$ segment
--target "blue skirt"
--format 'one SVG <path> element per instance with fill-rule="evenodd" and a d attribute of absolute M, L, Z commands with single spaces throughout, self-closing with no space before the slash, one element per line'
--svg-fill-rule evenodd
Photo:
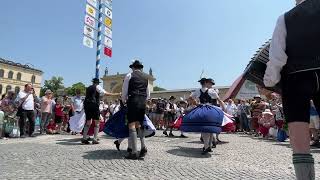
<path fill-rule="evenodd" d="M 220 133 L 222 130 L 222 124 L 224 115 L 223 111 L 219 108 L 211 105 L 199 105 L 184 116 L 180 129 L 181 131 L 185 132 L 189 132 L 210 133 Z"/>
<path fill-rule="evenodd" d="M 121 138 L 125 138 L 129 137 L 129 132 L 127 116 L 127 108 L 121 108 L 119 112 L 115 113 L 106 123 L 104 128 L 104 132 L 108 135 L 112 137 L 114 137 L 118 139 Z M 155 135 L 156 130 L 154 126 L 148 117 L 145 114 L 145 118 L 143 124 L 144 129 L 144 133 L 145 137 L 151 137 Z"/>

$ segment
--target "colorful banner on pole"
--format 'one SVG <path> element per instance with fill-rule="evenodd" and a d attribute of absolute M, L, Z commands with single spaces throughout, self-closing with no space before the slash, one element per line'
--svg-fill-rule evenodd
<path fill-rule="evenodd" d="M 94 30 L 94 29 L 86 25 L 84 27 L 84 35 L 85 35 L 93 39 L 94 39 L 94 33 L 95 35 Z"/>
<path fill-rule="evenodd" d="M 106 27 L 105 28 L 104 33 L 106 37 L 107 37 L 111 39 L 112 39 L 112 30 Z"/>
<path fill-rule="evenodd" d="M 96 9 L 88 4 L 86 6 L 86 13 L 91 16 L 94 17 L 96 17 Z"/>
<path fill-rule="evenodd" d="M 90 15 L 85 15 L 85 24 L 93 28 L 95 28 L 96 24 L 96 23 L 95 19 L 89 16 Z"/>
<path fill-rule="evenodd" d="M 104 52 L 105 56 L 111 57 L 112 55 L 112 17 L 113 19 L 112 12 L 112 0 L 87 0 L 86 9 L 85 22 L 84 29 L 83 34 L 84 32 L 83 42 L 84 46 L 91 48 L 95 47 L 94 46 L 95 41 L 100 42 L 101 38 L 96 36 L 100 34 L 103 36 Z M 105 26 L 104 29 L 98 27 L 97 31 L 96 24 L 100 22 L 98 21 L 104 21 L 99 23 L 102 23 L 100 24 Z M 97 53 L 102 49 L 97 46 Z M 104 20 L 100 19 L 98 18 L 102 16 L 103 14 L 104 16 Z M 100 1 L 103 4 L 99 4 Z M 99 16 L 97 19 L 97 15 L 99 15 Z M 105 30 L 102 32 L 100 31 Z"/>
<path fill-rule="evenodd" d="M 104 37 L 104 42 L 105 46 L 106 46 L 110 48 L 112 48 L 112 40 L 110 38 L 106 37 Z"/>
<path fill-rule="evenodd" d="M 108 18 L 112 19 L 112 10 L 110 10 L 110 9 L 106 7 L 105 10 L 105 14 Z"/>
<path fill-rule="evenodd" d="M 97 8 L 97 0 L 87 0 L 87 3 L 94 7 L 95 8 Z"/>
<path fill-rule="evenodd" d="M 102 0 L 102 1 L 108 8 L 112 9 L 112 0 Z"/>
<path fill-rule="evenodd" d="M 83 45 L 90 48 L 93 48 L 94 44 L 94 41 L 91 39 L 85 36 L 84 35 L 83 41 Z"/>
<path fill-rule="evenodd" d="M 112 49 L 111 49 L 107 47 L 105 47 L 104 50 L 104 54 L 109 57 L 112 57 Z"/>

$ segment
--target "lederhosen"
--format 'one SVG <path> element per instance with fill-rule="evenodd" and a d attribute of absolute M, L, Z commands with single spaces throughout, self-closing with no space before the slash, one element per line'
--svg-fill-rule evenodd
<path fill-rule="evenodd" d="M 86 90 L 86 96 L 84 102 L 84 109 L 86 116 L 86 120 L 99 120 L 100 118 L 100 112 L 99 108 L 100 102 L 100 95 L 97 91 L 96 89 L 96 85 L 90 85 Z"/>
<path fill-rule="evenodd" d="M 168 112 L 167 113 L 167 118 L 168 122 L 170 122 L 171 123 L 175 121 L 176 112 L 172 112 L 170 111 Z M 169 103 L 169 109 L 172 110 L 174 109 L 174 104 L 170 102 Z"/>
<path fill-rule="evenodd" d="M 283 108 L 286 121 L 291 122 L 297 121 L 310 122 L 310 101 L 312 98 L 318 111 L 320 110 L 320 48 L 319 44 L 320 40 L 320 0 L 307 0 L 294 8 L 285 14 L 285 23 L 287 32 L 286 43 L 286 53 L 288 57 L 287 63 L 283 68 L 281 76 L 281 81 L 283 104 Z"/>
<path fill-rule="evenodd" d="M 128 91 L 128 99 L 127 103 L 128 109 L 128 115 L 127 115 L 129 124 L 130 123 L 135 122 L 140 122 L 141 125 L 143 122 L 146 109 L 147 90 L 148 86 L 148 80 L 144 74 L 140 71 L 135 71 L 131 73 L 131 78 L 129 82 Z"/>

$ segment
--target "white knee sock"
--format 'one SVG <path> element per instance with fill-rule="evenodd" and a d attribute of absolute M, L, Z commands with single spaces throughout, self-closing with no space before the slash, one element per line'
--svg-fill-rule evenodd
<path fill-rule="evenodd" d="M 314 159 L 311 154 L 293 154 L 293 162 L 295 170 L 297 180 L 313 180 L 315 179 L 314 160 Z"/>

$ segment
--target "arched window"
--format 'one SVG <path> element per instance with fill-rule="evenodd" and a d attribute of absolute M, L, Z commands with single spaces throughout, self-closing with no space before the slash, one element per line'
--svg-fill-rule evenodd
<path fill-rule="evenodd" d="M 9 84 L 6 88 L 6 93 L 12 89 L 12 88 Z"/>
<path fill-rule="evenodd" d="M 0 69 L 0 77 L 3 78 L 4 76 L 4 70 L 2 69 Z"/>
<path fill-rule="evenodd" d="M 13 79 L 13 72 L 11 71 L 9 71 L 8 76 L 9 79 Z"/>
<path fill-rule="evenodd" d="M 3 88 L 2 84 L 0 84 L 0 95 L 2 95 L 2 88 Z M 0 98 L 1 98 L 1 97 L 0 96 Z"/>
<path fill-rule="evenodd" d="M 18 87 L 15 87 L 15 94 L 18 94 L 20 91 L 20 87 L 16 86 Z"/>
<path fill-rule="evenodd" d="M 17 73 L 17 80 L 19 80 L 20 82 L 21 78 L 21 73 L 19 73 L 21 72 Z"/>
<path fill-rule="evenodd" d="M 36 77 L 33 75 L 31 79 L 31 83 L 35 83 Z"/>

